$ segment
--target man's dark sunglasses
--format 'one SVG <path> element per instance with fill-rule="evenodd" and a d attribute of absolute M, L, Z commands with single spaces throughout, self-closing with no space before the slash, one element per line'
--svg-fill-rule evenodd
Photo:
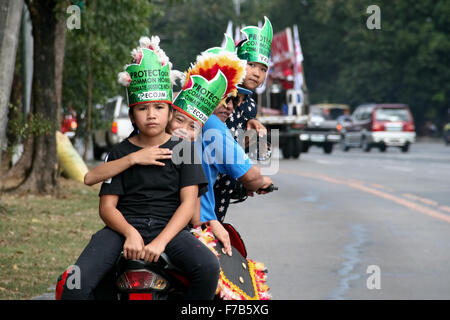
<path fill-rule="evenodd" d="M 234 106 L 236 107 L 239 103 L 239 96 L 235 96 L 237 97 L 228 97 L 225 101 L 227 105 L 230 101 L 232 101 Z"/>

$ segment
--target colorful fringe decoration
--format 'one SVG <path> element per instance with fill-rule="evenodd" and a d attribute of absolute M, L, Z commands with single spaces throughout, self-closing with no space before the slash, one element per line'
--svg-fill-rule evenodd
<path fill-rule="evenodd" d="M 251 278 L 255 296 L 251 297 L 236 285 L 234 284 L 226 277 L 221 268 L 218 286 L 216 293 L 222 300 L 270 300 L 271 298 L 268 285 L 266 284 L 267 278 L 267 270 L 262 262 L 256 262 L 247 258 L 248 270 Z M 198 226 L 190 230 L 203 244 L 205 244 L 218 258 L 219 254 L 215 248 L 218 240 L 216 239 L 211 231 L 209 226 L 203 230 L 201 226 Z"/>
<path fill-rule="evenodd" d="M 246 61 L 238 59 L 236 55 L 232 52 L 222 51 L 217 54 L 213 53 L 203 52 L 197 59 L 196 63 L 191 65 L 189 69 L 185 74 L 186 77 L 184 85 L 182 89 L 188 88 L 191 84 L 191 80 L 190 77 L 194 75 L 200 75 L 209 81 L 213 79 L 219 70 L 223 72 L 227 79 L 228 83 L 224 97 L 236 96 L 237 92 L 236 85 L 242 82 L 245 77 L 246 69 Z"/>

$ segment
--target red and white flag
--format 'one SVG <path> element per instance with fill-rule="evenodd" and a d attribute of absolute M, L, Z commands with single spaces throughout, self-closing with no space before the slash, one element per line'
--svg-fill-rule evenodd
<path fill-rule="evenodd" d="M 294 50 L 295 54 L 294 69 L 294 88 L 297 90 L 301 90 L 303 83 L 303 79 L 302 72 L 303 74 L 302 66 L 303 56 L 299 38 L 298 28 L 297 25 L 293 25 L 294 41 Z"/>

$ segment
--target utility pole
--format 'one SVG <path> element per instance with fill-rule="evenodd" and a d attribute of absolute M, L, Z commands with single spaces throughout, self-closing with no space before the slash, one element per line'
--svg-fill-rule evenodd
<path fill-rule="evenodd" d="M 240 16 L 240 6 L 241 0 L 233 0 L 235 8 L 236 15 L 239 16 Z"/>

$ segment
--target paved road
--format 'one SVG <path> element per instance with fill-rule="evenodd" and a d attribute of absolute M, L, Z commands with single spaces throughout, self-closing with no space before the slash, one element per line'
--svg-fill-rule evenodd
<path fill-rule="evenodd" d="M 237 226 L 246 243 L 250 258 L 263 261 L 269 269 L 268 280 L 274 299 L 450 299 L 450 147 L 446 147 L 441 143 L 416 143 L 406 155 L 395 149 L 389 149 L 384 153 L 374 150 L 368 154 L 354 148 L 347 153 L 337 150 L 330 155 L 323 154 L 321 150 L 313 147 L 298 160 L 280 160 L 280 170 L 273 178 L 280 190 L 272 194 L 249 199 L 245 203 L 232 206 L 226 219 Z M 52 299 L 52 292 L 39 298 Z"/>
<path fill-rule="evenodd" d="M 395 149 L 389 149 L 384 154 L 375 149 L 369 154 L 355 148 L 346 153 L 338 150 L 327 156 L 319 148 L 312 148 L 298 160 L 280 160 L 280 171 L 273 179 L 280 189 L 273 194 L 255 197 L 240 205 L 233 205 L 226 219 L 238 226 L 251 258 L 265 262 L 269 270 L 268 280 L 274 299 L 450 299 L 450 148 L 440 143 L 416 143 L 406 155 Z"/>

